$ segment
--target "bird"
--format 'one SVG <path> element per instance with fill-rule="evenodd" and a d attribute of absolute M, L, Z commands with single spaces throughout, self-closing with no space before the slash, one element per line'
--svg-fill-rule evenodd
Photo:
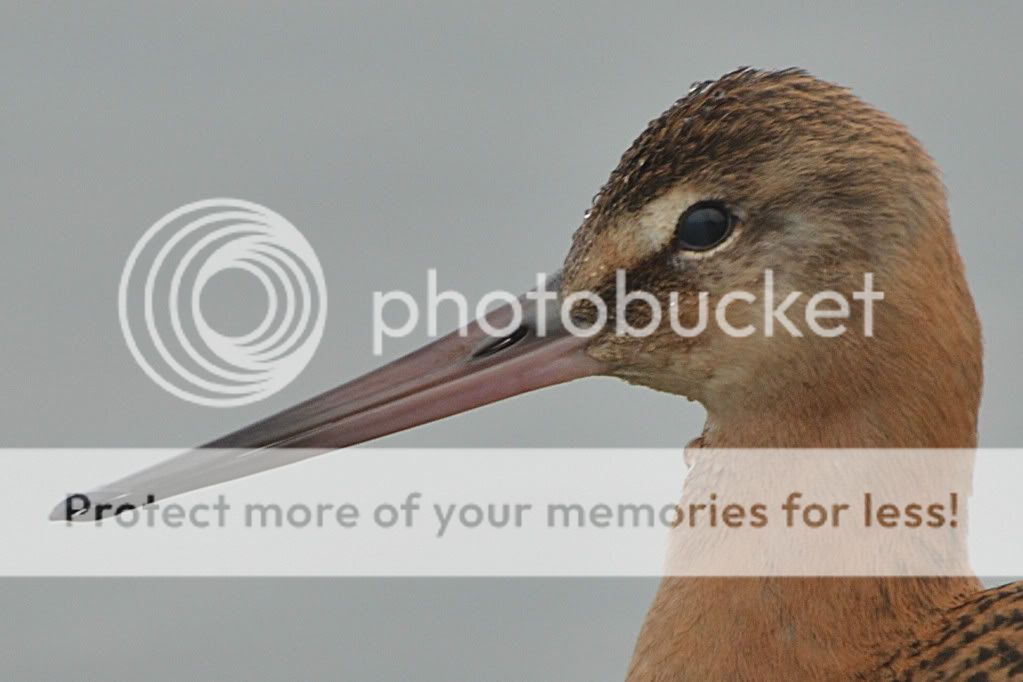
<path fill-rule="evenodd" d="M 756 288 L 769 270 L 779 291 L 855 291 L 868 271 L 886 298 L 874 311 L 874 336 L 852 333 L 825 339 L 806 334 L 729 336 L 721 323 L 684 339 L 662 323 L 644 337 L 610 333 L 616 310 L 593 335 L 572 334 L 568 322 L 596 325 L 600 312 L 593 298 L 576 297 L 568 321 L 530 299 L 515 330 L 495 338 L 476 323 L 360 378 L 207 444 L 216 454 L 198 449 L 89 493 L 96 506 L 74 517 L 60 504 L 52 518 L 86 521 L 101 501 L 109 508 L 160 499 L 304 459 L 323 450 L 345 447 L 536 389 L 593 375 L 609 376 L 699 402 L 707 412 L 705 427 L 686 448 L 695 455 L 723 448 L 976 448 L 983 369 L 980 325 L 951 227 L 945 189 L 935 162 L 905 126 L 842 86 L 817 78 L 802 69 L 767 70 L 745 67 L 697 84 L 649 124 L 623 155 L 585 214 L 558 275 L 548 280 L 545 291 L 562 303 L 585 291 L 604 301 L 621 287 L 615 273 L 627 273 L 628 289 L 649 292 L 681 321 L 695 319 L 701 291 L 718 301 L 726 291 Z M 1023 582 L 986 590 L 973 575 L 925 577 L 692 577 L 664 576 L 635 643 L 626 682 L 702 680 L 992 680 L 1023 678 Z M 635 328 L 651 322 L 649 309 L 632 305 L 621 314 Z M 506 306 L 488 316 L 493 326 L 515 318 Z"/>

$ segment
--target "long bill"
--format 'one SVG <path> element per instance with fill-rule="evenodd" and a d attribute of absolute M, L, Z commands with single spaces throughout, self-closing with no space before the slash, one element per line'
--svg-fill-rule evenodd
<path fill-rule="evenodd" d="M 537 389 L 600 373 L 605 367 L 586 353 L 587 338 L 571 334 L 562 323 L 560 301 L 524 296 L 519 299 L 523 313 L 521 324 L 505 336 L 491 336 L 476 322 L 361 377 L 205 445 L 121 479 L 90 493 L 72 495 L 55 507 L 50 517 L 54 520 L 89 521 L 152 502 L 296 462 L 335 449 L 347 447 Z M 514 308 L 508 303 L 485 316 L 492 330 L 506 328 L 514 319 Z M 557 291 L 557 280 L 548 283 L 548 289 Z"/>

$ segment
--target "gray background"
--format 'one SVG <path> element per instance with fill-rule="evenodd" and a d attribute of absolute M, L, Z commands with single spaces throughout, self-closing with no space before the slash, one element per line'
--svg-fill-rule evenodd
<path fill-rule="evenodd" d="M 632 7 L 611 3 L 548 7 L 514 4 L 352 5 L 26 4 L 0 7 L 1 270 L 4 361 L 0 361 L 0 444 L 7 446 L 185 446 L 201 442 L 375 366 L 369 330 L 371 291 L 399 288 L 422 296 L 427 268 L 438 267 L 441 284 L 477 297 L 491 288 L 525 290 L 536 271 L 556 268 L 591 197 L 636 134 L 694 82 L 741 66 L 799 66 L 847 86 L 911 126 L 945 170 L 954 223 L 985 329 L 987 381 L 980 429 L 986 446 L 1023 446 L 1017 407 L 1022 374 L 1018 347 L 1021 234 L 1017 203 L 1021 179 L 1021 3 L 858 5 L 664 4 Z M 620 678 L 654 584 L 647 580 L 177 580 L 57 581 L 11 580 L 0 583 L 0 679 L 144 677 L 148 679 L 587 680 Z M 310 240 L 326 271 L 330 302 L 326 335 L 310 367 L 288 388 L 262 404 L 229 410 L 194 407 L 163 392 L 137 368 L 123 344 L 116 318 L 116 287 L 124 261 L 142 231 L 164 213 L 187 202 L 218 195 L 265 203 L 291 220 Z M 680 399 L 596 378 L 530 395 L 379 441 L 392 446 L 676 446 L 699 432 L 703 412 Z M 229 329 L 255 319 L 242 282 L 226 280 L 206 310 Z M 385 345 L 387 358 L 417 345 L 421 335 Z"/>

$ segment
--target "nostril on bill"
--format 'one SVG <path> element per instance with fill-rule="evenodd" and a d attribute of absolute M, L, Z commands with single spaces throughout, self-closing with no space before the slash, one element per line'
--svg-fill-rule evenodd
<path fill-rule="evenodd" d="M 521 325 L 509 335 L 501 337 L 492 338 L 485 344 L 472 353 L 472 359 L 479 359 L 488 357 L 510 348 L 526 337 L 529 332 L 529 327 L 525 325 Z"/>

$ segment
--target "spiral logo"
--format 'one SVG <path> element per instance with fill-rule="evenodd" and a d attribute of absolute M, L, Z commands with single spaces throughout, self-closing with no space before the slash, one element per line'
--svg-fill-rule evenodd
<path fill-rule="evenodd" d="M 264 206 L 239 199 L 219 198 L 190 203 L 167 214 L 148 229 L 132 250 L 121 276 L 118 299 L 120 326 L 133 357 L 152 380 L 175 396 L 202 406 L 229 407 L 257 402 L 283 389 L 305 368 L 321 340 L 326 318 L 326 287 L 321 266 L 309 243 L 290 221 Z M 262 286 L 267 303 L 263 320 L 247 333 L 232 335 L 219 332 L 206 321 L 201 304 L 202 291 L 216 274 L 234 270 L 251 276 Z"/>

